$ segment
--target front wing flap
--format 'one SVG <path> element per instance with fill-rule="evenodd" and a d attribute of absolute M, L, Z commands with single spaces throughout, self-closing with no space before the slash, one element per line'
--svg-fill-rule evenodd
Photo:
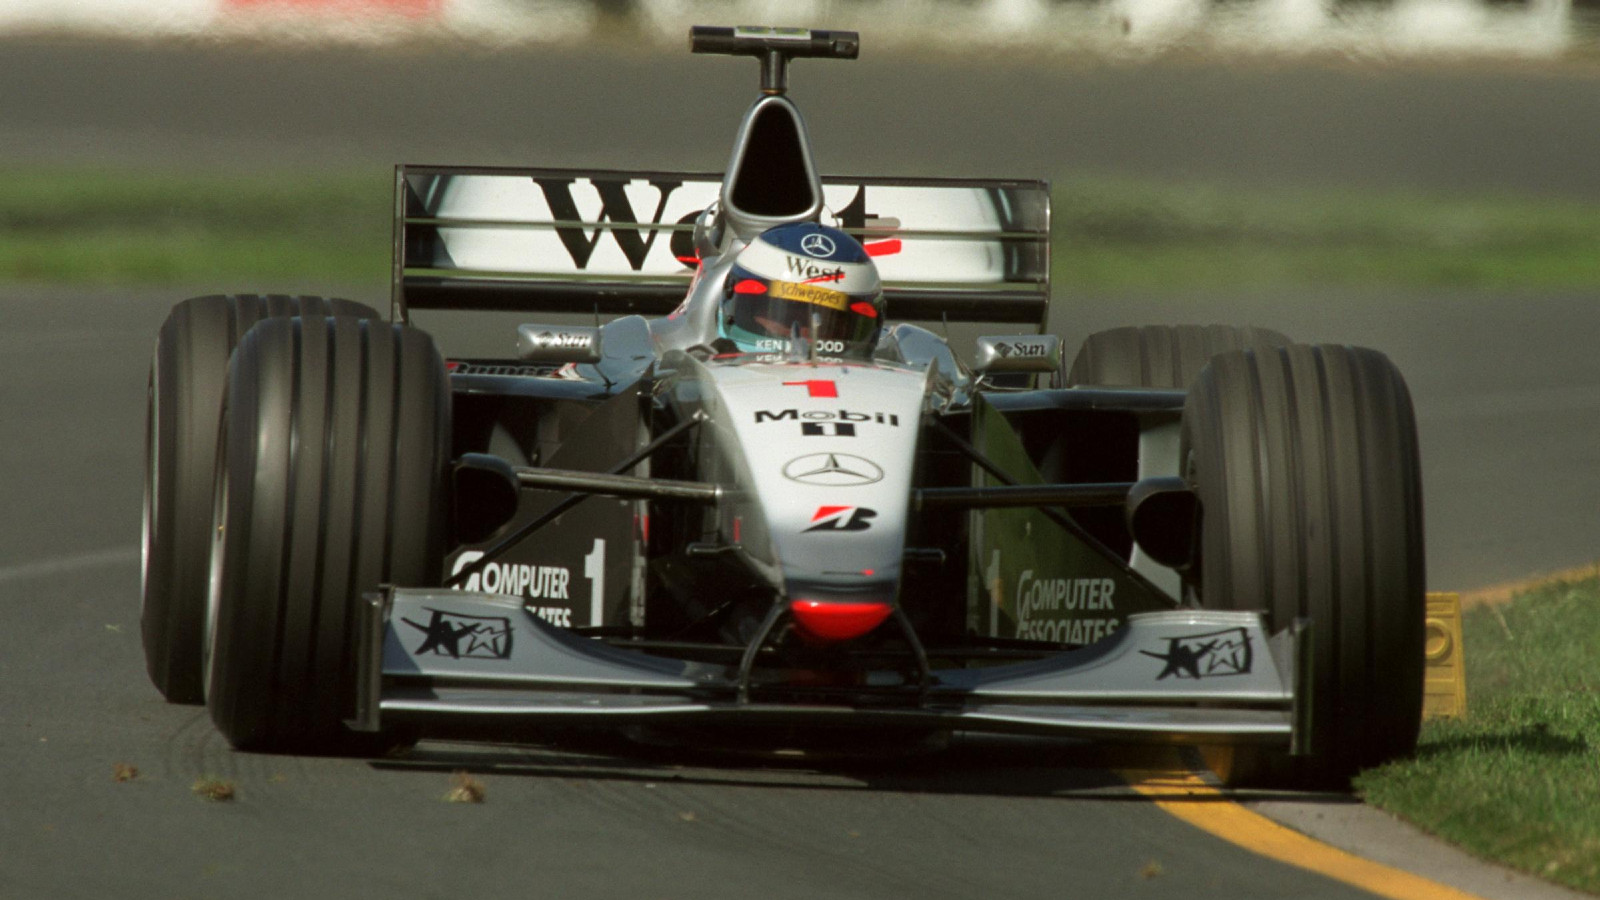
<path fill-rule="evenodd" d="M 1257 742 L 1295 745 L 1304 711 L 1296 701 L 1298 684 L 1307 683 L 1306 627 L 1298 623 L 1270 638 L 1259 613 L 1184 610 L 1136 614 L 1117 633 L 1093 645 L 1025 663 L 930 671 L 926 680 L 902 680 L 897 690 L 872 689 L 870 702 L 840 702 L 836 691 L 812 704 L 786 693 L 782 703 L 741 691 L 739 667 L 666 658 L 616 647 L 554 627 L 523 608 L 519 598 L 437 589 L 388 588 L 363 596 L 357 637 L 358 693 L 353 729 L 377 730 L 393 717 L 425 724 L 466 717 L 501 718 L 527 724 L 893 724 L 964 731 L 1067 735 L 1155 742 Z"/>

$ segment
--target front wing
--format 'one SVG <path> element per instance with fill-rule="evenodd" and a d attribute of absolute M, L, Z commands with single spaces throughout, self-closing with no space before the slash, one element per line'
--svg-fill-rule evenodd
<path fill-rule="evenodd" d="M 866 673 L 857 698 L 819 693 L 815 703 L 786 689 L 778 703 L 751 689 L 750 668 L 680 660 L 622 649 L 554 627 L 523 608 L 520 598 L 436 589 L 387 588 L 363 597 L 357 637 L 358 693 L 353 728 L 372 732 L 397 719 L 429 725 L 484 717 L 531 725 L 722 724 L 899 725 L 959 731 L 1065 735 L 1162 743 L 1274 743 L 1297 750 L 1308 709 L 1296 701 L 1309 679 L 1308 628 L 1302 622 L 1269 637 L 1259 613 L 1183 610 L 1132 615 L 1123 629 L 1094 645 L 1036 660 L 1006 665 L 924 671 L 921 678 L 902 679 L 894 672 Z"/>

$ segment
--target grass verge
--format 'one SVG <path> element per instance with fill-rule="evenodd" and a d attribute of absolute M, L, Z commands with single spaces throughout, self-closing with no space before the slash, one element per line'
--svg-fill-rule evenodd
<path fill-rule="evenodd" d="M 1600 670 L 1594 663 L 1600 651 L 1600 576 L 1577 580 L 1555 580 L 1532 589 L 1503 606 L 1482 605 L 1466 611 L 1463 623 L 1469 713 L 1463 719 L 1427 721 L 1416 757 L 1360 774 L 1355 785 L 1367 802 L 1392 812 L 1476 854 L 1584 891 L 1600 893 Z"/>
<path fill-rule="evenodd" d="M 1071 178 L 1055 183 L 1054 280 L 1067 290 L 1280 290 L 1298 286 L 1349 287 L 1600 289 L 1600 205 L 1517 199 L 1233 188 L 1114 179 Z M 13 171 L 0 187 L 0 281 L 122 285 L 189 283 L 236 289 L 268 289 L 286 281 L 383 286 L 390 252 L 391 174 L 380 168 L 356 173 L 168 174 L 70 170 Z"/>
<path fill-rule="evenodd" d="M 76 284 L 215 284 L 220 289 L 253 290 L 288 281 L 324 280 L 343 285 L 387 283 L 390 248 L 392 174 L 382 169 L 362 173 L 170 174 L 58 170 L 13 172 L 0 189 L 0 280 Z"/>
<path fill-rule="evenodd" d="M 1405 193 L 1230 188 L 1106 179 L 1070 180 L 1054 183 L 1054 280 L 1063 286 L 1151 290 L 1207 288 L 1262 290 L 1299 286 L 1364 287 L 1570 289 L 1600 287 L 1600 256 L 1592 251 L 1600 240 L 1600 205 L 1498 197 L 1459 197 Z"/>

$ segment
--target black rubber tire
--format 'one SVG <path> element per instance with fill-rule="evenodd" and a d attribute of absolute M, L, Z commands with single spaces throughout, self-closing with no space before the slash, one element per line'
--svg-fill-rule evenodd
<path fill-rule="evenodd" d="M 1091 334 L 1082 344 L 1068 374 L 1068 384 L 1119 387 L 1140 387 L 1162 389 L 1188 389 L 1210 359 L 1220 353 L 1250 349 L 1265 349 L 1291 344 L 1286 336 L 1266 328 L 1213 325 L 1156 325 L 1121 327 Z"/>
<path fill-rule="evenodd" d="M 442 360 L 429 335 L 407 326 L 347 318 L 270 320 L 252 330 L 235 351 L 224 409 L 222 477 L 217 498 L 214 604 L 207 707 L 217 728 L 235 748 L 265 751 L 368 752 L 371 736 L 350 733 L 341 723 L 354 711 L 353 627 L 359 597 L 383 583 L 420 586 L 440 585 L 448 526 L 446 476 L 450 458 L 450 392 Z"/>
<path fill-rule="evenodd" d="M 1233 352 L 1214 357 L 1190 391 L 1183 414 L 1180 456 L 1201 505 L 1200 559 L 1187 578 L 1203 607 L 1267 611 L 1275 631 L 1305 618 L 1312 628 L 1309 757 L 1267 756 L 1255 777 L 1302 786 L 1343 788 L 1357 771 L 1412 752 L 1420 724 L 1423 690 L 1425 594 L 1421 478 L 1413 408 L 1404 380 L 1388 358 L 1375 350 L 1339 346 L 1292 345 L 1268 350 Z"/>
<path fill-rule="evenodd" d="M 141 633 L 149 677 L 171 703 L 203 702 L 202 643 L 211 541 L 209 531 L 218 429 L 229 358 L 238 341 L 260 320 L 273 317 L 338 315 L 377 319 L 379 314 L 368 306 L 346 300 L 284 295 L 213 295 L 186 300 L 174 306 L 158 334 L 148 385 L 144 504 Z"/>

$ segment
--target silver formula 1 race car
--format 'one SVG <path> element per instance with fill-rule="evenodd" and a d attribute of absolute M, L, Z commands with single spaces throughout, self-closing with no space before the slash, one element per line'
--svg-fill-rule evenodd
<path fill-rule="evenodd" d="M 364 305 L 305 296 L 212 296 L 179 303 L 160 332 L 150 384 L 142 628 L 150 675 L 169 701 L 202 702 L 234 747 L 268 750 L 344 750 L 469 726 L 495 737 L 569 726 L 801 738 L 856 728 L 893 736 L 975 731 L 1258 748 L 1273 772 L 1329 784 L 1414 747 L 1421 711 L 1424 605 L 1420 476 L 1412 406 L 1402 378 L 1382 353 L 1344 346 L 1304 346 L 1261 328 L 1134 326 L 1090 335 L 1070 365 L 1045 323 L 1050 301 L 1049 188 L 1039 181 L 819 177 L 803 120 L 785 90 L 792 58 L 855 58 L 854 32 L 695 27 L 693 51 L 757 57 L 762 91 L 741 122 L 725 174 L 399 166 L 396 172 L 393 302 L 388 320 Z M 417 310 L 522 311 L 514 358 L 446 358 L 411 320 Z M 965 360 L 941 334 L 948 321 L 1001 325 Z"/>

